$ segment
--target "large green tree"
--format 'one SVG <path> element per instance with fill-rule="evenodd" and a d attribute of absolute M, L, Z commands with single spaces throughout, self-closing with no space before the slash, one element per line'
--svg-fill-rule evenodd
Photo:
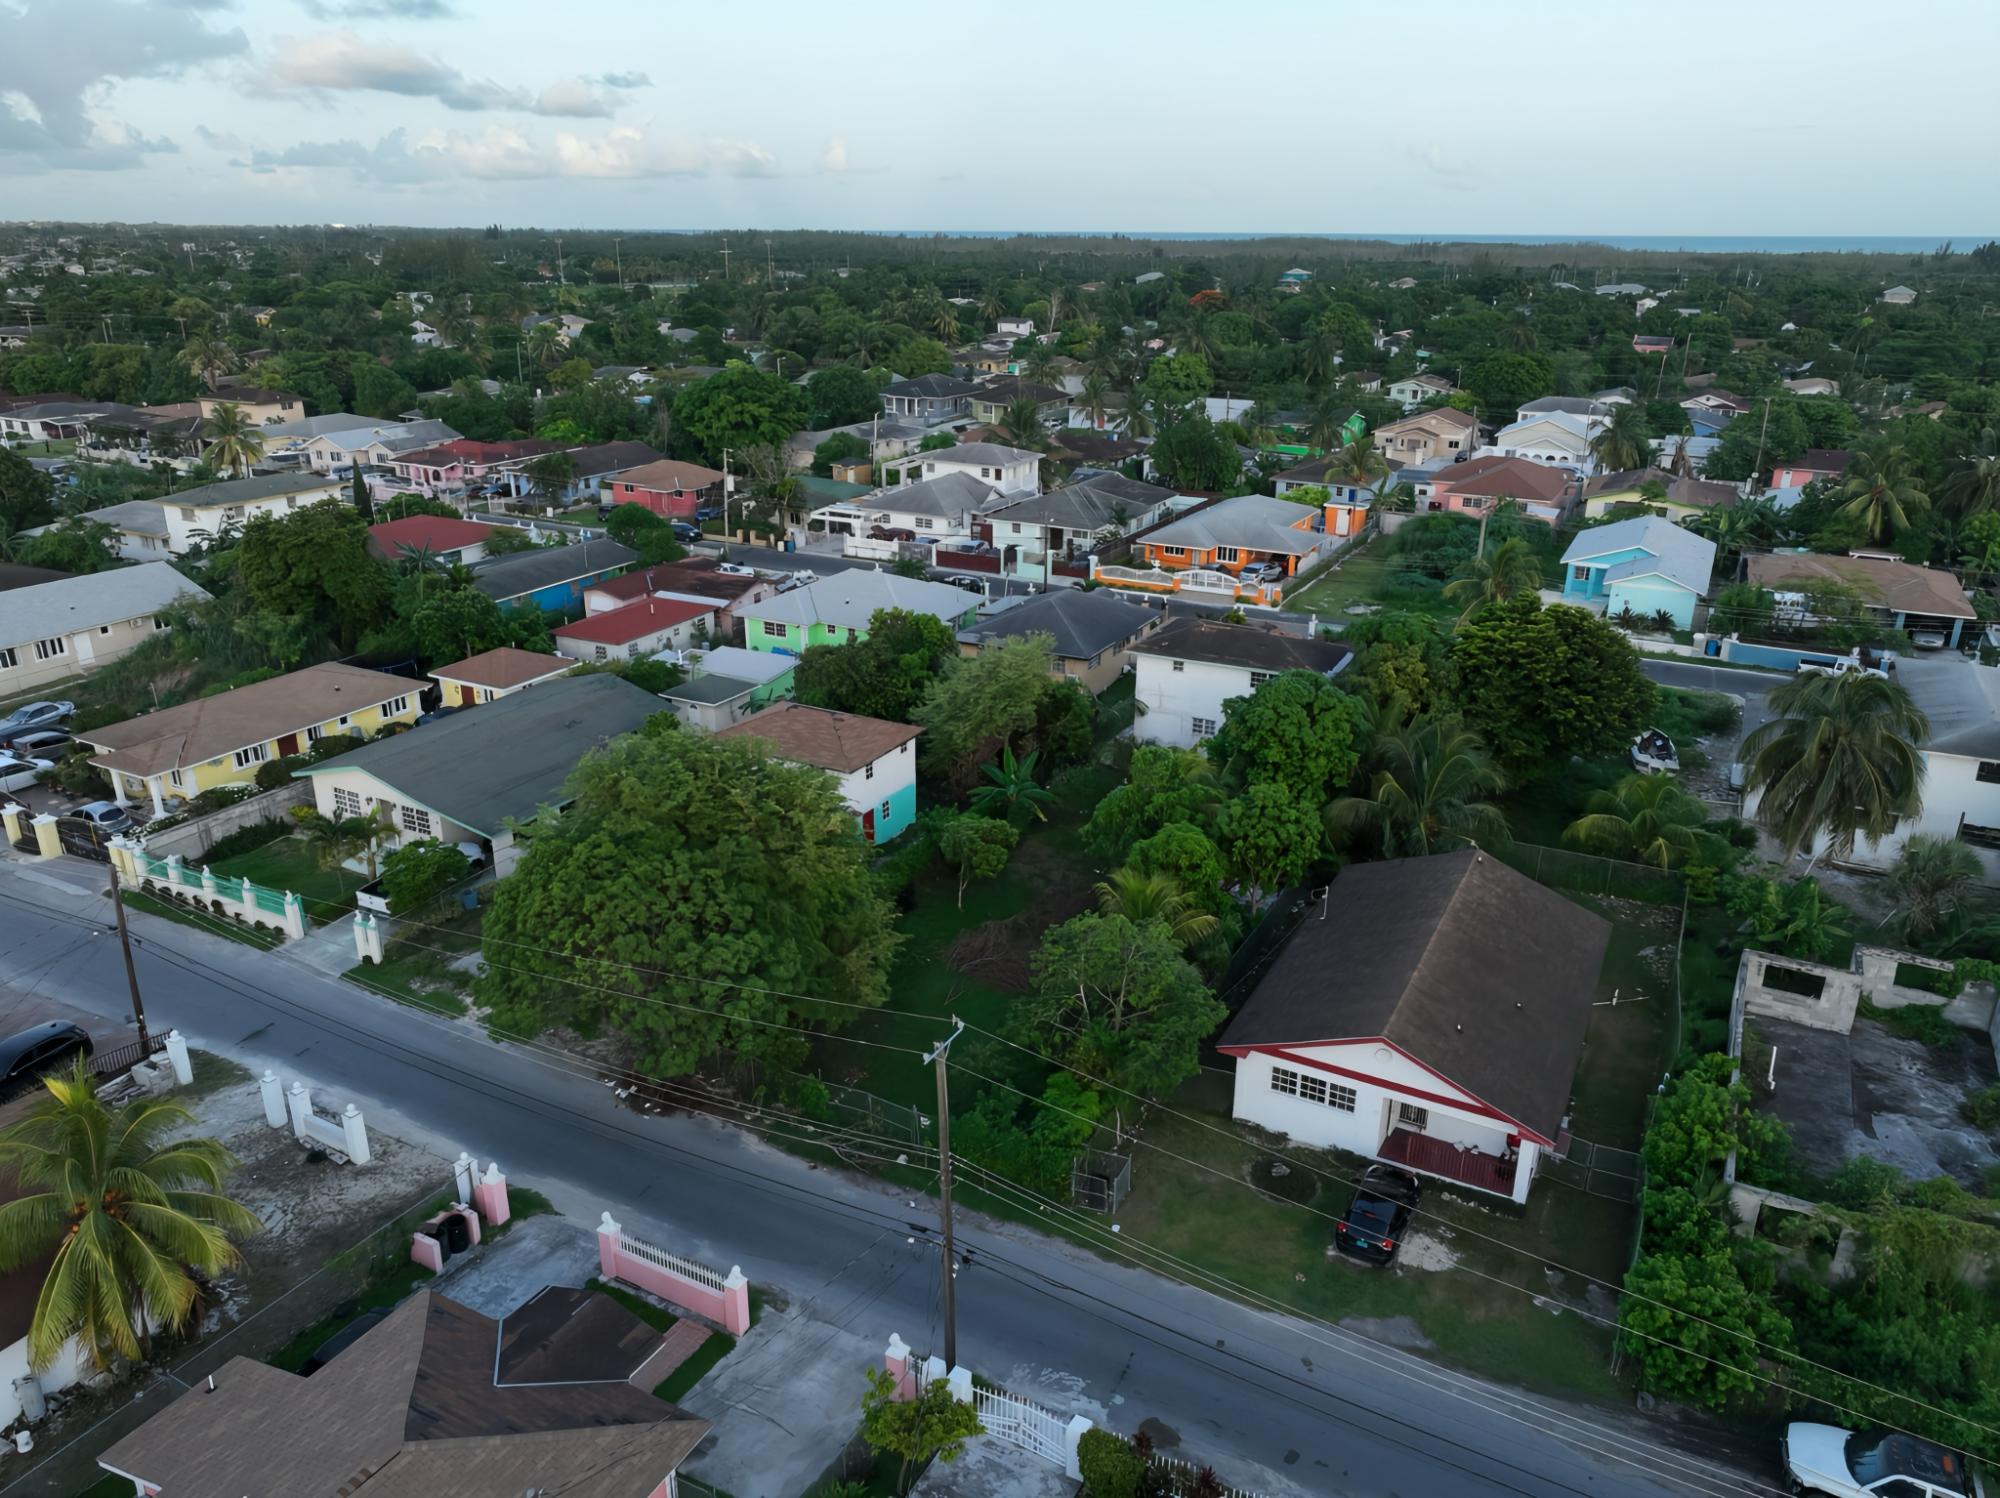
<path fill-rule="evenodd" d="M 1208 757 L 1239 784 L 1275 780 L 1316 812 L 1350 776 L 1357 762 L 1367 716 L 1365 705 L 1324 676 L 1308 670 L 1289 670 L 1268 678 L 1247 696 L 1228 699 L 1223 705 L 1223 723 L 1207 745 Z"/>
<path fill-rule="evenodd" d="M 1325 849 L 1320 804 L 1303 799 L 1280 781 L 1257 781 L 1226 805 L 1218 822 L 1218 836 L 1233 870 L 1248 883 L 1270 892 L 1299 882 Z"/>
<path fill-rule="evenodd" d="M 1083 831 L 1083 842 L 1093 852 L 1112 863 L 1123 862 L 1134 845 L 1174 824 L 1185 824 L 1199 830 L 1212 826 L 1224 799 L 1210 761 L 1198 751 L 1159 745 L 1142 745 L 1134 751 L 1125 781 L 1100 801 Z"/>
<path fill-rule="evenodd" d="M 0 1133 L 0 1165 L 15 1177 L 13 1198 L 0 1207 L 0 1271 L 48 1264 L 27 1330 L 29 1363 L 37 1371 L 49 1369 L 74 1339 L 91 1367 L 104 1371 L 141 1358 L 150 1340 L 149 1324 L 176 1332 L 188 1326 L 200 1303 L 203 1280 L 239 1262 L 234 1241 L 261 1230 L 256 1216 L 221 1192 L 235 1161 L 218 1141 L 188 1134 L 195 1117 L 180 1102 L 148 1096 L 115 1108 L 102 1102 L 88 1064 L 80 1059 L 68 1074 L 43 1079 L 44 1093 Z"/>
<path fill-rule="evenodd" d="M 866 637 L 850 644 L 808 646 L 794 669 L 794 696 L 809 705 L 897 722 L 909 721 L 919 702 L 947 663 L 956 658 L 956 640 L 950 627 L 936 617 L 904 610 L 878 610 L 870 619 Z"/>
<path fill-rule="evenodd" d="M 810 405 L 809 424 L 815 430 L 867 421 L 882 412 L 880 388 L 868 372 L 851 365 L 841 365 L 815 372 L 808 380 L 806 389 Z"/>
<path fill-rule="evenodd" d="M 684 388 L 672 401 L 672 445 L 678 454 L 720 468 L 725 450 L 736 450 L 759 444 L 782 444 L 807 423 L 810 407 L 806 391 L 779 376 L 737 361 L 716 374 Z"/>
<path fill-rule="evenodd" d="M 1587 814 L 1571 822 L 1562 834 L 1565 841 L 1621 858 L 1668 869 L 1687 863 L 1702 849 L 1707 813 L 1701 802 L 1681 789 L 1670 776 L 1637 774 L 1623 778 L 1616 787 L 1593 794 Z"/>
<path fill-rule="evenodd" d="M 391 571 L 368 551 L 365 524 L 347 503 L 329 499 L 282 516 L 256 515 L 245 525 L 237 554 L 237 568 L 244 587 L 261 611 L 300 616 L 347 648 L 387 617 L 391 598 Z"/>
<path fill-rule="evenodd" d="M 488 971 L 478 986 L 496 1027 L 532 1035 L 552 1026 L 617 1031 L 631 1043 L 640 1069 L 663 1077 L 686 1074 L 720 1049 L 786 1066 L 802 1062 L 809 1044 L 801 1029 L 836 1029 L 887 998 L 887 967 L 897 945 L 892 907 L 875 891 L 865 845 L 831 775 L 772 759 L 760 743 L 674 731 L 670 726 L 618 738 L 582 761 L 565 790 L 572 804 L 537 820 L 521 867 L 499 885 L 484 928 Z"/>
<path fill-rule="evenodd" d="M 55 518 L 55 508 L 52 502 L 53 486 L 47 475 L 10 449 L 0 445 L 0 544 L 21 530 L 46 524 Z"/>
<path fill-rule="evenodd" d="M 1897 682 L 1854 672 L 1843 676 L 1807 675 L 1782 684 L 1767 699 L 1774 716 L 1747 736 L 1742 751 L 1748 763 L 1746 795 L 1757 798 L 1756 818 L 1792 855 L 1810 848 L 1816 857 L 1848 858 L 1857 838 L 1878 839 L 1920 808 L 1925 766 L 1921 746 L 1930 729 L 1927 719 Z"/>
<path fill-rule="evenodd" d="M 1420 856 L 1447 851 L 1472 843 L 1492 848 L 1510 837 L 1506 816 L 1487 798 L 1504 787 L 1505 778 L 1491 760 L 1480 736 L 1453 718 L 1424 716 L 1407 722 L 1390 722 L 1381 729 L 1370 746 L 1365 763 L 1367 775 L 1354 794 L 1336 800 L 1326 809 L 1327 830 L 1336 837 L 1358 835 L 1368 838 L 1388 857 Z"/>
<path fill-rule="evenodd" d="M 1051 638 L 1039 634 L 1012 638 L 983 649 L 977 656 L 957 659 L 929 688 L 910 719 L 925 729 L 919 748 L 930 771 L 946 779 L 968 779 L 980 762 L 1035 725 L 1039 705 L 1047 689 L 1053 654 Z"/>
<path fill-rule="evenodd" d="M 1465 383 L 1488 418 L 1501 423 L 1511 419 L 1519 407 L 1553 391 L 1553 368 L 1548 360 L 1536 354 L 1495 351 L 1480 357 L 1467 371 Z"/>
<path fill-rule="evenodd" d="M 1454 638 L 1451 656 L 1466 717 L 1482 734 L 1504 766 L 1523 771 L 1556 767 L 1574 755 L 1593 757 L 1619 751 L 1648 720 L 1656 690 L 1640 670 L 1638 654 L 1619 630 L 1587 611 L 1566 604 L 1543 607 L 1535 597 L 1519 597 L 1486 608 L 1462 625 Z"/>

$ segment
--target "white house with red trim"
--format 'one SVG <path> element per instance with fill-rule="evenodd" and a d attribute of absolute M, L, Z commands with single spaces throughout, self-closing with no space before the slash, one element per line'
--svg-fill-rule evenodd
<path fill-rule="evenodd" d="M 1219 1049 L 1236 1060 L 1233 1116 L 1309 1146 L 1338 1149 L 1524 1203 L 1544 1155 L 1565 1153 L 1572 1086 L 1611 929 L 1602 918 L 1473 848 L 1460 852 L 1350 866 L 1336 877 L 1318 912 L 1309 914 L 1226 1030 Z"/>

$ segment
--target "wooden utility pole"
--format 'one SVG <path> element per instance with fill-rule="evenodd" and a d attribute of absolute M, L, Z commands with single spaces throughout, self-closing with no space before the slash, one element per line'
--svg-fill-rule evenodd
<path fill-rule="evenodd" d="M 964 1030 L 963 1022 L 954 1018 L 954 1031 L 940 1041 L 924 1061 L 935 1066 L 938 1097 L 938 1137 L 942 1259 L 941 1270 L 944 1361 L 947 1369 L 957 1367 L 955 1329 L 955 1255 L 951 1190 L 950 1117 L 948 1073 L 948 1053 L 950 1045 Z"/>
<path fill-rule="evenodd" d="M 130 942 L 117 865 L 114 860 L 110 865 L 110 890 L 113 901 L 118 934 L 143 1056 L 149 1053 L 149 1036 L 145 1012 Z"/>

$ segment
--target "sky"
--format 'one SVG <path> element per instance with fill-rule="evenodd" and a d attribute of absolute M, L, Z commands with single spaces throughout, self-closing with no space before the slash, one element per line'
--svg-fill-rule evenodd
<path fill-rule="evenodd" d="M 1456 0 L 1414 6 L 1346 1 L 1012 0 L 995 7 L 814 0 L 0 0 L 0 219 L 686 229 L 728 227 L 947 230 L 1568 234 L 1966 235 L 1987 229 L 2000 180 L 2000 95 L 1985 73 L 2000 44 L 2000 0 L 1675 0 L 1608 0 L 1556 9 Z"/>

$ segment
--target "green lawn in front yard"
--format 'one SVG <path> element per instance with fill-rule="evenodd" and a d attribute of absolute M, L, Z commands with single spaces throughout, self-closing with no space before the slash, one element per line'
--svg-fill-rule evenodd
<path fill-rule="evenodd" d="M 478 951 L 485 906 L 469 911 L 459 911 L 446 923 L 410 930 L 405 938 L 391 938 L 380 965 L 357 964 L 342 976 L 364 987 L 412 1005 L 456 1017 L 467 1012 L 472 991 L 473 975 L 452 965 L 456 956 Z"/>
<path fill-rule="evenodd" d="M 205 911 L 197 912 L 171 900 L 128 888 L 121 891 L 121 898 L 128 911 L 140 912 L 269 951 L 280 944 L 280 940 L 247 924 L 239 924 L 230 918 Z"/>
<path fill-rule="evenodd" d="M 367 880 L 362 874 L 322 864 L 302 837 L 289 836 L 209 866 L 219 877 L 246 878 L 268 889 L 299 894 L 309 918 L 317 922 L 355 910 L 354 892 Z"/>
<path fill-rule="evenodd" d="M 1446 617 L 1456 616 L 1458 609 L 1444 600 L 1441 586 L 1419 587 L 1397 586 L 1393 580 L 1404 569 L 1401 560 L 1391 555 L 1385 539 L 1378 536 L 1311 576 L 1303 587 L 1286 590 L 1283 610 L 1297 614 L 1316 614 L 1323 622 L 1337 626 L 1348 617 L 1347 608 L 1361 604 Z"/>

